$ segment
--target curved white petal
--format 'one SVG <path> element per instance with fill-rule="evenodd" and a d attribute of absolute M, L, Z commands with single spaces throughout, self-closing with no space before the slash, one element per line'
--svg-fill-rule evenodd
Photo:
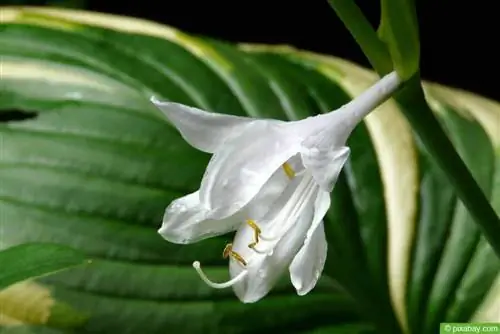
<path fill-rule="evenodd" d="M 245 125 L 246 125 L 256 120 L 250 118 L 214 113 L 172 102 L 162 102 L 157 100 L 153 97 L 151 100 L 153 104 L 162 111 L 165 115 L 179 131 L 184 139 L 192 146 L 202 151 L 209 153 L 213 153 L 218 150 L 223 143 L 228 139 L 241 132 Z"/>
<path fill-rule="evenodd" d="M 306 242 L 311 238 L 318 225 L 321 224 L 330 207 L 331 203 L 331 196 L 329 192 L 323 190 L 319 190 L 314 204 L 314 216 L 313 221 L 306 235 Z"/>
<path fill-rule="evenodd" d="M 331 204 L 330 193 L 319 189 L 314 205 L 314 217 L 312 223 L 307 232 L 304 244 L 293 260 L 289 268 L 291 280 L 299 295 L 305 295 L 314 287 L 322 272 L 326 260 L 327 244 L 324 231 L 323 220 Z"/>
<path fill-rule="evenodd" d="M 294 258 L 289 268 L 291 281 L 296 290 L 298 295 L 304 295 L 311 291 L 315 286 L 323 270 L 326 261 L 327 251 L 327 243 L 325 235 L 323 222 L 321 221 L 316 227 L 311 236 L 305 243 Z"/>
<path fill-rule="evenodd" d="M 289 183 L 289 180 L 283 171 L 277 170 L 261 189 L 251 202 L 239 212 L 225 219 L 220 220 L 208 219 L 209 211 L 201 206 L 199 200 L 199 191 L 187 195 L 172 202 L 167 208 L 164 215 L 163 222 L 159 232 L 165 239 L 174 243 L 182 244 L 193 243 L 214 236 L 230 232 L 236 230 L 247 219 L 251 219 L 258 220 L 265 215 L 280 196 Z"/>
<path fill-rule="evenodd" d="M 273 174 L 267 181 L 257 194 L 242 210 L 246 218 L 246 219 L 259 220 L 263 217 L 274 207 L 276 202 L 290 183 L 289 177 L 285 173 L 282 168 L 276 170 Z"/>
<path fill-rule="evenodd" d="M 249 270 L 248 273 L 244 279 L 233 286 L 235 293 L 240 300 L 245 303 L 252 303 L 257 301 L 267 295 L 286 271 L 294 257 L 303 243 L 306 230 L 310 223 L 312 218 L 312 208 L 298 218 L 294 226 L 283 240 L 281 240 L 271 255 L 253 254 L 249 257 L 249 263 L 245 269 L 240 264 L 233 260 L 230 261 L 230 271 L 231 277 L 235 277 L 240 274 L 242 270 Z M 240 241 L 235 240 L 232 248 L 236 251 L 240 251 L 244 247 L 248 248 L 248 241 L 252 241 L 254 231 L 244 226 L 245 232 L 241 233 L 247 236 L 238 240 Z"/>
<path fill-rule="evenodd" d="M 230 216 L 246 205 L 258 192 L 275 171 L 283 165 L 287 160 L 298 152 L 302 138 L 289 130 L 286 122 L 266 120 L 258 120 L 245 126 L 245 131 L 238 136 L 229 141 L 213 156 L 208 165 L 200 187 L 200 200 L 206 207 L 211 209 L 211 218 L 220 219 Z"/>
<path fill-rule="evenodd" d="M 288 180 L 278 197 L 266 203 L 268 207 L 265 215 L 261 215 L 260 219 L 257 219 L 257 223 L 262 227 L 264 235 L 271 236 L 278 236 L 291 227 L 298 218 L 298 215 L 304 210 L 303 207 L 311 201 L 311 206 L 314 200 L 311 196 L 311 192 L 316 186 L 311 176 L 307 174 L 308 180 L 303 176 L 296 177 L 292 180 Z M 263 191 L 261 190 L 254 200 L 250 201 L 252 207 L 258 202 L 263 203 L 263 201 L 257 201 Z M 278 170 L 275 174 L 278 174 L 282 171 Z M 267 185 L 261 189 L 266 189 Z"/>
<path fill-rule="evenodd" d="M 239 215 L 235 215 L 222 220 L 207 219 L 208 211 L 201 206 L 199 200 L 199 191 L 197 191 L 174 201 L 167 207 L 164 215 L 162 225 L 158 232 L 161 236 L 172 243 L 183 244 L 193 243 L 204 239 L 236 230 L 238 226 L 242 224 L 243 218 Z"/>
<path fill-rule="evenodd" d="M 306 182 L 298 186 L 291 184 L 289 188 L 294 188 L 298 192 L 302 192 L 301 200 L 288 207 L 289 202 L 275 203 L 281 205 L 283 214 L 278 214 L 272 223 L 272 231 L 276 226 L 278 231 L 286 232 L 277 242 L 270 253 L 260 254 L 249 248 L 248 243 L 253 241 L 254 230 L 247 226 L 242 226 L 236 234 L 232 249 L 237 252 L 249 263 L 244 269 L 237 261 L 230 260 L 230 271 L 231 277 L 236 277 L 241 274 L 242 270 L 247 270 L 247 276 L 233 286 L 236 295 L 242 302 L 249 303 L 258 301 L 270 291 L 287 269 L 301 247 L 304 243 L 306 234 L 312 223 L 314 214 L 314 199 L 318 188 L 313 181 L 301 180 Z M 275 207 L 268 215 L 276 215 Z M 290 198 L 286 190 L 283 196 Z M 264 247 L 266 242 L 262 242 Z"/>
<path fill-rule="evenodd" d="M 311 172 L 315 180 L 323 190 L 330 192 L 332 191 L 335 184 L 342 169 L 350 154 L 350 149 L 345 146 L 335 148 L 333 147 L 322 148 L 311 145 L 307 146 L 303 145 L 301 151 L 302 160 L 305 167 L 307 169 Z"/>

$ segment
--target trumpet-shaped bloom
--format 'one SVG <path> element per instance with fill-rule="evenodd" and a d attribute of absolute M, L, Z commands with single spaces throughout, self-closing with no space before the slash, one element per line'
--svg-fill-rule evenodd
<path fill-rule="evenodd" d="M 390 96 L 400 84 L 400 79 L 394 71 L 386 76 L 357 98 L 335 111 L 297 121 L 283 121 L 267 119 L 258 119 L 213 113 L 171 102 L 161 102 L 152 97 L 152 101 L 178 130 L 186 141 L 197 149 L 213 154 L 204 174 L 199 190 L 174 201 L 167 207 L 159 233 L 168 241 L 181 244 L 191 243 L 236 230 L 234 242 L 225 247 L 223 257 L 229 257 L 230 280 L 223 283 L 214 283 L 203 273 L 199 261 L 192 264 L 205 282 L 215 288 L 232 287 L 240 300 L 244 302 L 254 302 L 265 296 L 284 272 L 289 269 L 291 281 L 300 296 L 313 289 L 322 272 L 326 259 L 327 245 L 323 223 L 323 219 L 330 206 L 330 194 L 341 170 L 348 158 L 350 151 L 346 144 L 348 137 L 357 124 L 369 113 Z"/>

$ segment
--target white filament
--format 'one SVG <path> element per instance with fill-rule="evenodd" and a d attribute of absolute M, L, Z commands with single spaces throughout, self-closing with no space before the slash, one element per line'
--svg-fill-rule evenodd
<path fill-rule="evenodd" d="M 196 270 L 202 280 L 208 285 L 214 288 L 218 289 L 222 289 L 230 287 L 242 280 L 247 274 L 247 270 L 243 270 L 242 272 L 232 279 L 226 282 L 222 283 L 216 283 L 211 281 L 204 273 L 201 268 L 201 265 L 199 261 L 196 261 L 192 263 L 195 270 Z"/>
<path fill-rule="evenodd" d="M 252 247 L 252 250 L 257 253 L 263 255 L 271 255 L 271 254 L 275 247 L 275 244 L 271 244 L 270 246 L 266 247 L 262 248 L 264 249 L 259 249 L 255 246 L 256 247 Z"/>
<path fill-rule="evenodd" d="M 280 238 L 280 235 L 272 235 L 269 237 L 267 237 L 261 234 L 259 234 L 259 238 L 263 240 L 264 241 L 275 241 Z"/>

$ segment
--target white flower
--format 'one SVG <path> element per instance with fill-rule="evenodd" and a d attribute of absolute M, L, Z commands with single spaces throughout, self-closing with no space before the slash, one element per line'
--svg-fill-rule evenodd
<path fill-rule="evenodd" d="M 176 103 L 152 101 L 178 129 L 185 140 L 197 149 L 213 154 L 202 180 L 199 190 L 172 202 L 166 210 L 159 233 L 169 242 L 185 244 L 237 230 L 233 244 L 227 245 L 222 254 L 230 259 L 229 266 L 231 279 L 224 283 L 212 283 L 202 271 L 199 262 L 195 261 L 193 265 L 205 282 L 215 288 L 232 287 L 240 300 L 247 303 L 259 300 L 269 292 L 282 274 L 289 268 L 291 281 L 300 296 L 313 289 L 322 272 L 326 258 L 327 244 L 322 220 L 330 206 L 330 194 L 350 151 L 345 145 L 350 133 L 363 118 L 392 94 L 400 84 L 400 79 L 394 71 L 385 77 L 357 98 L 334 112 L 292 122 L 247 118 L 208 112 Z"/>

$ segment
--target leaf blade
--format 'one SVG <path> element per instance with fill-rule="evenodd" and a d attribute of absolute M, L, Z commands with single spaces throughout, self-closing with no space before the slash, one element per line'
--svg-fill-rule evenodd
<path fill-rule="evenodd" d="M 38 243 L 32 243 L 28 244 L 23 244 L 11 247 L 0 251 L 0 263 L 2 267 L 0 274 L 0 291 L 13 284 L 28 279 L 45 275 L 85 263 L 85 258 L 83 254 L 73 249 L 61 245 Z"/>

